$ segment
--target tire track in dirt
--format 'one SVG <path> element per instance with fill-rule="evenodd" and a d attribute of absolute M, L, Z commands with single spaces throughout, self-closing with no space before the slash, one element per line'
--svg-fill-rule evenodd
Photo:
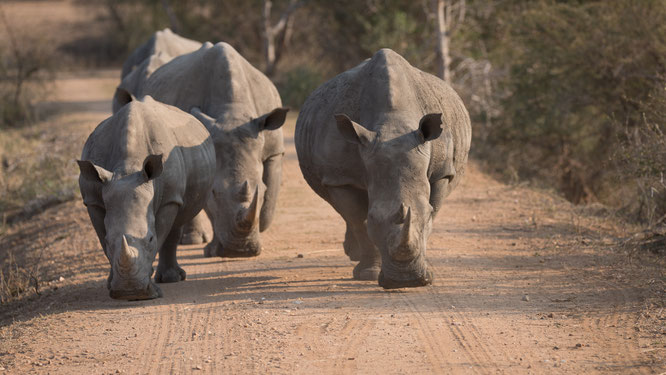
<path fill-rule="evenodd" d="M 212 307 L 207 308 L 206 321 L 205 321 L 203 338 L 206 344 L 207 356 L 206 360 L 210 360 L 209 362 L 208 371 L 214 374 L 219 373 L 216 365 L 217 361 L 213 359 L 216 352 L 215 343 L 216 342 L 214 333 L 210 330 L 214 325 L 214 319 L 215 315 L 214 310 Z"/>
<path fill-rule="evenodd" d="M 613 300 L 607 302 L 612 302 L 614 306 L 606 311 L 606 313 L 602 318 L 594 319 L 584 319 L 584 329 L 593 335 L 597 332 L 608 332 L 609 328 L 615 328 L 616 340 L 605 340 L 603 343 L 606 347 L 605 353 L 609 355 L 617 354 L 626 364 L 636 368 L 618 367 L 623 365 L 617 361 L 609 362 L 605 362 L 608 370 L 615 370 L 628 371 L 628 373 L 649 373 L 649 371 L 642 370 L 637 355 L 638 351 L 632 349 L 628 343 L 633 341 L 626 339 L 638 333 L 632 330 L 628 324 L 623 324 L 624 320 L 632 318 L 621 312 L 621 306 L 626 306 L 631 300 L 626 290 L 610 282 L 599 277 L 596 277 L 597 283 L 605 285 L 607 288 L 608 294 L 613 296 Z"/>
<path fill-rule="evenodd" d="M 173 320 L 173 312 L 176 306 L 170 305 L 166 306 L 157 306 L 155 314 L 160 318 L 157 321 L 158 323 L 154 325 L 152 331 L 158 333 L 154 344 L 151 346 L 147 355 L 141 357 L 149 359 L 144 364 L 143 372 L 154 374 L 159 370 L 162 355 L 165 351 L 174 327 Z M 151 338 L 144 339 L 149 346 L 151 343 Z"/>
<path fill-rule="evenodd" d="M 140 325 L 144 320 L 148 320 L 147 324 L 147 328 L 145 332 L 148 337 L 139 341 L 137 351 L 137 359 L 151 359 L 143 363 L 142 370 L 147 371 L 150 369 L 145 366 L 149 363 L 152 363 L 155 347 L 156 346 L 150 344 L 159 341 L 160 337 L 163 333 L 159 327 L 161 327 L 165 315 L 161 313 L 154 313 L 154 319 L 146 319 L 146 315 L 151 315 L 151 313 L 137 314 L 134 324 L 138 321 Z"/>
<path fill-rule="evenodd" d="M 170 334 L 167 338 L 168 343 L 162 351 L 162 355 L 159 362 L 157 373 L 182 373 L 183 369 L 178 368 L 182 361 L 178 361 L 177 344 L 182 344 L 187 342 L 188 338 L 186 334 L 190 327 L 191 322 L 187 314 L 180 305 L 171 305 L 175 307 L 170 309 L 170 314 L 171 320 L 170 324 L 174 325 L 176 329 L 169 330 Z"/>
<path fill-rule="evenodd" d="M 434 293 L 434 289 L 431 288 L 425 292 L 430 295 L 433 301 L 442 309 L 450 308 L 450 316 L 454 317 L 449 326 L 451 330 L 457 332 L 456 336 L 461 338 L 461 342 L 480 360 L 480 364 L 485 362 L 485 366 L 496 367 L 497 365 L 492 358 L 508 358 L 506 351 L 502 350 L 501 343 L 493 339 L 492 335 L 484 335 L 469 316 L 469 313 L 465 314 L 460 312 L 460 308 L 465 306 L 462 301 L 449 297 L 449 301 L 443 301 L 440 294 Z M 473 349 L 478 347 L 478 350 Z M 455 306 L 458 308 L 451 308 Z"/>
<path fill-rule="evenodd" d="M 415 293 L 400 293 L 399 296 L 415 317 L 413 320 L 418 326 L 417 333 L 425 351 L 433 371 L 440 371 L 444 369 L 450 369 L 452 364 L 448 359 L 449 353 L 444 351 L 444 348 L 449 346 L 448 342 L 440 335 L 434 334 L 438 330 L 430 324 L 429 319 L 417 306 L 422 304 L 424 298 Z M 466 357 L 473 363 L 472 354 L 466 352 Z M 444 316 L 442 316 L 444 323 L 449 324 L 448 319 Z M 459 338 L 454 336 L 454 338 L 457 342 L 461 342 Z M 389 299 L 393 293 L 387 293 Z"/>
<path fill-rule="evenodd" d="M 373 321 L 365 319 L 361 320 L 357 320 L 352 317 L 340 332 L 343 338 L 343 342 L 337 354 L 338 366 L 334 366 L 337 368 L 341 368 L 343 373 L 351 373 L 356 370 L 356 366 L 359 350 L 367 339 L 369 334 L 375 325 Z"/>
<path fill-rule="evenodd" d="M 499 366 L 494 358 L 502 359 L 506 360 L 510 357 L 499 341 L 494 339 L 493 335 L 483 334 L 478 327 L 470 317 L 470 312 L 463 313 L 465 303 L 461 300 L 452 296 L 440 294 L 436 292 L 443 290 L 443 286 L 433 285 L 435 286 L 422 290 L 423 295 L 429 295 L 428 299 L 436 304 L 439 311 L 448 311 L 449 316 L 452 320 L 449 323 L 449 329 L 454 336 L 458 339 L 461 346 L 467 352 L 476 358 L 478 364 L 490 370 Z M 438 275 L 447 275 L 452 273 L 445 269 L 438 264 L 428 264 Z"/>

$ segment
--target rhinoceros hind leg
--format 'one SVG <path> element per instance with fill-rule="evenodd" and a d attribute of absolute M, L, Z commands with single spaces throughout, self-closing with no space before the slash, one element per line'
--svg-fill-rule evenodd
<path fill-rule="evenodd" d="M 203 209 L 197 216 L 184 226 L 183 233 L 180 240 L 180 244 L 199 244 L 209 242 L 212 236 L 210 234 L 212 231 L 209 219 Z"/>
<path fill-rule="evenodd" d="M 172 228 L 160 250 L 157 272 L 155 274 L 155 282 L 160 283 L 166 283 L 177 282 L 186 279 L 186 273 L 178 264 L 176 255 L 177 245 L 182 233 L 182 227 L 180 228 Z"/>

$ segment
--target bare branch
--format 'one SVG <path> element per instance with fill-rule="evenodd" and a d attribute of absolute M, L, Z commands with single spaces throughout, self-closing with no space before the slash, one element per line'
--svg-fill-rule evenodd
<path fill-rule="evenodd" d="M 263 12 L 264 40 L 264 54 L 266 62 L 265 72 L 268 76 L 272 76 L 284 49 L 288 44 L 293 28 L 293 23 L 291 16 L 297 9 L 304 5 L 305 1 L 291 0 L 289 5 L 280 17 L 279 21 L 275 25 L 271 25 L 271 20 L 272 0 L 265 0 Z"/>
<path fill-rule="evenodd" d="M 177 17 L 173 8 L 169 2 L 169 0 L 162 0 L 161 2 L 163 8 L 169 19 L 171 30 L 176 33 L 180 33 L 181 29 L 181 25 Z"/>

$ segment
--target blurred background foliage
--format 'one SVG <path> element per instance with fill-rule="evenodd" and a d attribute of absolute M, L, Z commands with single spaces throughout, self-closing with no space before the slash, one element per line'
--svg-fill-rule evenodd
<path fill-rule="evenodd" d="M 276 82 L 285 104 L 297 109 L 316 86 L 373 55 L 380 47 L 392 48 L 422 70 L 443 76 L 442 38 L 446 38 L 449 81 L 466 103 L 474 123 L 472 154 L 488 170 L 510 182 L 528 181 L 537 186 L 555 189 L 573 203 L 599 202 L 615 208 L 627 218 L 655 228 L 666 221 L 666 137 L 666 2 L 662 0 L 536 0 L 532 1 L 514 0 L 270 0 L 89 0 L 81 3 L 97 14 L 97 27 L 80 39 L 57 47 L 56 59 L 75 62 L 78 67 L 119 67 L 132 50 L 149 38 L 154 31 L 168 27 L 182 36 L 201 41 L 226 41 Z M 0 50 L 0 83 L 4 84 L 3 101 L 16 99 L 15 79 L 34 69 L 18 68 L 20 56 L 7 48 Z M 35 43 L 34 53 L 24 52 L 23 66 L 31 66 L 26 60 L 35 60 L 37 71 L 50 69 L 51 64 L 42 58 Z M 9 105 L 3 104 L 1 127 L 18 123 Z M 447 24 L 442 34 L 437 3 L 443 3 Z M 266 48 L 269 33 L 276 53 L 269 57 Z M 29 118 L 29 111 L 18 117 Z M 39 76 L 33 73 L 26 80 Z"/>

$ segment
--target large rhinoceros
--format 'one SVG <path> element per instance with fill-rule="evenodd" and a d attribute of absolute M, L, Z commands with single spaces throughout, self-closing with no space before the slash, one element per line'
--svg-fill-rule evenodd
<path fill-rule="evenodd" d="M 469 115 L 458 95 L 441 79 L 414 68 L 400 55 L 389 49 L 381 49 L 370 59 L 328 81 L 313 92 L 304 103 L 296 124 L 295 143 L 300 166 L 307 183 L 343 217 L 347 226 L 344 244 L 345 251 L 352 259 L 360 261 L 353 271 L 354 279 L 377 280 L 385 288 L 414 287 L 432 283 L 432 273 L 426 266 L 426 242 L 431 231 L 432 221 L 442 205 L 443 200 L 459 182 L 464 172 L 471 139 L 471 131 Z"/>
<path fill-rule="evenodd" d="M 137 96 L 150 95 L 161 102 L 176 106 L 195 115 L 209 130 L 214 141 L 217 158 L 217 169 L 211 197 L 206 212 L 212 221 L 214 233 L 213 240 L 204 249 L 204 256 L 239 257 L 257 256 L 261 250 L 259 232 L 268 228 L 273 218 L 281 179 L 282 161 L 284 150 L 282 129 L 288 109 L 281 107 L 281 100 L 277 90 L 270 80 L 246 60 L 230 45 L 222 42 L 213 45 L 207 42 L 197 51 L 177 57 L 161 67 L 150 76 Z M 132 96 L 124 96 L 130 101 Z"/>
<path fill-rule="evenodd" d="M 212 139 L 204 126 L 191 115 L 171 106 L 156 102 L 148 96 L 141 101 L 134 101 L 100 124 L 86 141 L 79 164 L 80 170 L 79 182 L 83 200 L 102 247 L 111 265 L 111 270 L 107 284 L 112 298 L 134 300 L 155 298 L 161 295 L 160 289 L 150 280 L 153 271 L 152 264 L 158 250 L 160 254 L 155 282 L 176 282 L 185 279 L 185 271 L 178 266 L 176 250 L 183 226 L 200 212 L 206 201 L 212 185 L 215 168 L 215 153 Z"/>

